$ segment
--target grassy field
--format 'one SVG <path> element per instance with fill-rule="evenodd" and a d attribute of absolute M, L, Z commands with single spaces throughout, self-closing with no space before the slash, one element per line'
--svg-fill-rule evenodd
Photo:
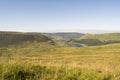
<path fill-rule="evenodd" d="M 46 44 L 40 44 L 42 45 L 37 44 L 33 46 L 32 45 L 34 44 L 32 44 L 28 46 L 30 47 L 23 46 L 19 47 L 15 46 L 17 47 L 4 48 L 0 49 L 0 79 L 3 80 L 120 80 L 120 44 L 114 44 L 101 46 L 97 46 L 91 47 L 93 46 L 79 48 L 71 47 L 49 46 L 51 45 L 46 46 Z"/>

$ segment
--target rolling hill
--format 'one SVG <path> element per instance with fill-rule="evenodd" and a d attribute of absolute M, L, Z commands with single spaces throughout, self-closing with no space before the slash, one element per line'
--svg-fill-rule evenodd
<path fill-rule="evenodd" d="M 65 45 L 78 47 L 89 46 L 94 46 L 103 45 L 115 43 L 120 43 L 120 33 L 115 33 L 99 34 L 91 34 L 75 33 L 70 32 L 68 33 L 63 32 L 59 33 L 33 33 L 35 32 L 31 33 L 29 33 L 25 32 L 27 33 L 19 32 L 12 32 L 0 31 L 0 47 L 5 47 L 11 45 L 21 44 L 25 42 L 31 42 L 29 43 L 38 42 L 46 42 L 44 43 L 48 42 L 47 43 L 55 45 L 53 44 L 57 43 L 61 45 Z"/>
<path fill-rule="evenodd" d="M 70 42 L 74 42 L 84 44 L 90 46 L 103 45 L 115 43 L 120 43 L 120 33 L 111 33 L 107 34 L 87 34 L 83 36 L 78 39 L 75 39 Z"/>
<path fill-rule="evenodd" d="M 108 33 L 106 34 L 87 34 L 81 37 L 80 39 L 98 39 L 103 41 L 104 40 L 120 40 L 120 33 Z"/>
<path fill-rule="evenodd" d="M 24 42 L 49 42 L 50 44 L 54 44 L 54 41 L 44 35 L 43 35 L 40 33 L 28 33 L 14 32 L 7 32 L 1 31 L 0 34 L 0 47 L 5 47 L 11 45 L 20 44 Z"/>
<path fill-rule="evenodd" d="M 119 41 L 119 35 L 118 33 L 110 34 L 99 34 L 89 35 L 87 34 L 82 37 L 78 38 L 73 38 L 66 42 L 67 43 L 75 43 L 71 45 L 76 45 L 80 47 L 80 45 L 88 45 L 88 46 L 80 48 L 76 47 L 66 46 L 65 47 L 61 46 L 61 47 L 49 44 L 47 43 L 49 42 L 56 43 L 49 38 L 45 36 L 41 33 L 30 33 L 10 32 L 0 32 L 0 45 L 6 46 L 16 44 L 22 44 L 22 43 L 27 46 L 23 47 L 22 47 L 18 45 L 14 47 L 0 48 L 0 80 L 119 80 L 120 78 L 120 43 L 114 44 L 108 43 L 108 45 L 102 45 L 104 44 L 103 43 L 111 41 Z M 92 46 L 94 45 L 101 45 L 103 46 Z"/>

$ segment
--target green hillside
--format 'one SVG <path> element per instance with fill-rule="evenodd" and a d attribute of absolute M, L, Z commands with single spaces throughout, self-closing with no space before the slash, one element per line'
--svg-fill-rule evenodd
<path fill-rule="evenodd" d="M 45 36 L 40 33 L 35 34 L 37 33 L 28 33 L 14 32 L 0 32 L 0 47 L 5 47 L 11 45 L 20 44 L 24 42 L 51 42 L 49 43 L 54 44 L 54 41 L 49 38 Z"/>
<path fill-rule="evenodd" d="M 83 36 L 78 39 L 75 39 L 71 41 L 74 42 L 84 44 L 90 46 L 103 45 L 115 43 L 120 43 L 120 33 L 112 33 L 108 34 L 87 34 Z"/>
<path fill-rule="evenodd" d="M 120 40 L 120 33 L 109 33 L 107 34 L 87 34 L 81 37 L 80 39 L 98 39 L 102 41 L 107 40 L 116 40 L 114 41 Z"/>

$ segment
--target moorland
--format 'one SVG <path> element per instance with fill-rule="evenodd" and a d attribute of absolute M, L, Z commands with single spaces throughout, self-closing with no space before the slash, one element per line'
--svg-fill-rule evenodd
<path fill-rule="evenodd" d="M 1 31 L 0 34 L 0 80 L 120 80 L 120 33 L 115 33 L 97 34 L 93 34 L 73 33 L 37 33 L 9 32 Z"/>

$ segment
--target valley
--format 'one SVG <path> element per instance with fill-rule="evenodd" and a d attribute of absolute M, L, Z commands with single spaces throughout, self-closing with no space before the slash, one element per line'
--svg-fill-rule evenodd
<path fill-rule="evenodd" d="M 21 33 L 2 32 L 0 38 L 1 42 L 0 43 L 0 80 L 119 80 L 120 78 L 120 42 L 119 44 L 120 37 L 119 39 L 120 34 L 116 33 L 106 34 L 89 34 L 91 35 L 79 33 L 76 34 L 72 33 L 73 34 L 68 33 L 67 35 L 63 34 L 64 37 L 62 37 L 62 33 L 57 34 L 36 33 Z M 75 46 L 71 43 L 81 44 L 83 46 L 81 47 Z M 103 44 L 104 41 L 114 41 L 111 43 Z M 98 44 L 97 40 L 101 42 Z M 8 36 L 6 38 L 5 34 L 6 35 Z M 52 37 L 48 37 L 51 36 L 52 34 Z"/>

